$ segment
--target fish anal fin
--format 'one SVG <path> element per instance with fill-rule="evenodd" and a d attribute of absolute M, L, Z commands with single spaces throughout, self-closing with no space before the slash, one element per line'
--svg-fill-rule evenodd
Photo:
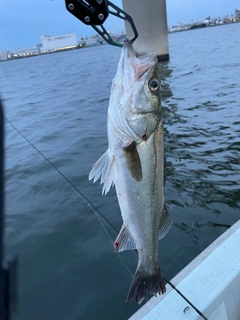
<path fill-rule="evenodd" d="M 103 194 L 107 194 L 111 187 L 111 185 L 114 185 L 115 174 L 114 173 L 114 167 L 115 161 L 114 156 L 109 149 L 99 158 L 99 159 L 94 165 L 90 173 L 89 174 L 89 180 L 93 180 L 93 182 L 96 182 L 101 176 L 101 184 L 103 183 L 102 195 Z"/>
<path fill-rule="evenodd" d="M 136 245 L 135 242 L 126 226 L 123 225 L 117 238 L 114 243 L 114 248 L 116 252 L 119 252 L 127 250 L 132 250 L 136 249 Z"/>
<path fill-rule="evenodd" d="M 124 148 L 125 159 L 126 161 L 127 167 L 133 179 L 134 179 L 139 182 L 142 180 L 142 169 L 141 162 L 136 146 L 136 142 L 133 141 L 130 145 Z"/>
<path fill-rule="evenodd" d="M 159 233 L 158 238 L 159 240 L 163 238 L 168 232 L 172 224 L 172 220 L 170 216 L 165 203 L 164 204 L 163 209 L 160 221 L 159 229 Z"/>

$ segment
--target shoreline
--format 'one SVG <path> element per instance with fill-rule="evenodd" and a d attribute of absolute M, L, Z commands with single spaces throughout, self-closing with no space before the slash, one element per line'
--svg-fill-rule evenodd
<path fill-rule="evenodd" d="M 33 54 L 26 55 L 24 56 L 12 57 L 5 60 L 0 60 L 0 63 L 10 61 L 22 59 L 35 57 L 44 55 L 53 54 L 61 52 L 84 49 L 106 45 L 107 43 L 106 44 L 102 44 L 87 46 L 79 46 L 79 45 L 75 48 L 66 49 L 58 50 L 52 52 L 48 52 Z M 207 25 L 205 24 L 197 25 L 192 28 L 191 27 L 186 29 L 179 30 L 173 31 L 169 31 L 168 34 L 173 34 L 181 32 L 197 30 L 198 29 L 210 28 L 223 26 L 235 24 L 240 23 L 240 19 L 239 21 L 221 24 L 213 25 Z"/>

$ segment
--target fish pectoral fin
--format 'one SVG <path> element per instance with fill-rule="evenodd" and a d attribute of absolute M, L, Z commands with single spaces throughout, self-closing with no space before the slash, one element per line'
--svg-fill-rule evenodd
<path fill-rule="evenodd" d="M 163 238 L 168 232 L 172 224 L 172 220 L 170 216 L 165 203 L 164 204 L 163 209 L 160 221 L 159 232 L 158 238 L 159 240 Z"/>
<path fill-rule="evenodd" d="M 136 147 L 136 143 L 134 140 L 130 145 L 124 148 L 123 147 L 125 158 L 126 164 L 129 171 L 133 179 L 139 182 L 142 180 L 142 168 L 141 161 Z"/>
<path fill-rule="evenodd" d="M 136 249 L 136 244 L 129 231 L 126 226 L 123 225 L 117 238 L 114 243 L 114 248 L 116 252 L 119 252 L 127 250 L 132 250 Z"/>
<path fill-rule="evenodd" d="M 114 156 L 110 150 L 108 149 L 99 159 L 94 165 L 90 173 L 89 174 L 89 180 L 95 179 L 92 181 L 95 182 L 100 178 L 101 175 L 101 184 L 103 183 L 102 195 L 103 194 L 107 194 L 111 187 L 114 183 L 115 178 L 114 169 L 115 160 Z"/>

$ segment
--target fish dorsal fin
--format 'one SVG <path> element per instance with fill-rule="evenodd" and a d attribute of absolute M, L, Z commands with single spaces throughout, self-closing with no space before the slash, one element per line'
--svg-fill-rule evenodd
<path fill-rule="evenodd" d="M 136 146 L 136 142 L 133 141 L 130 145 L 124 148 L 125 159 L 126 161 L 127 167 L 133 179 L 134 179 L 139 182 L 142 180 L 142 169 L 141 162 Z"/>
<path fill-rule="evenodd" d="M 135 242 L 126 226 L 123 225 L 121 229 L 117 238 L 114 243 L 114 247 L 116 252 L 119 252 L 127 250 L 132 250 L 136 249 L 136 245 Z"/>
<path fill-rule="evenodd" d="M 90 173 L 89 174 L 89 180 L 91 180 L 94 178 L 93 182 L 96 182 L 100 177 L 101 175 L 101 184 L 103 183 L 102 195 L 103 194 L 107 194 L 111 187 L 114 183 L 115 176 L 114 169 L 115 161 L 114 156 L 109 149 L 99 158 L 99 159 L 94 165 Z"/>
<path fill-rule="evenodd" d="M 172 220 L 169 214 L 165 202 L 163 208 L 163 209 L 160 221 L 159 230 L 159 234 L 158 238 L 159 240 L 163 238 L 168 232 L 172 224 Z"/>

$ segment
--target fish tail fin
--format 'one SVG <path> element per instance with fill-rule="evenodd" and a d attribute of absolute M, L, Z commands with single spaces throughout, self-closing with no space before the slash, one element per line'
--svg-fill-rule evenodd
<path fill-rule="evenodd" d="M 151 295 L 164 294 L 166 291 L 164 280 L 160 269 L 159 263 L 157 261 L 156 266 L 156 267 L 153 273 L 150 274 L 140 267 L 137 270 L 134 277 L 127 297 L 126 304 L 130 305 L 134 296 L 135 294 L 136 296 L 136 303 L 140 304 L 147 296 L 151 294 Z"/>

